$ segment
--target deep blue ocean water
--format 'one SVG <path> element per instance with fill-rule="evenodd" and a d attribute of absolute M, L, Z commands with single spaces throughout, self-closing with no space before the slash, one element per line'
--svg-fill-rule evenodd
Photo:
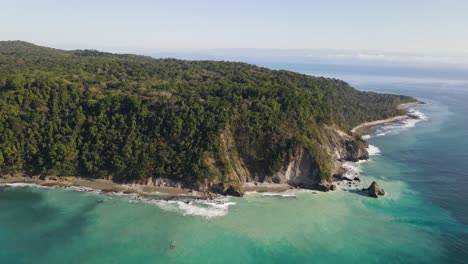
<path fill-rule="evenodd" d="M 275 69 L 289 69 L 309 74 L 330 76 L 346 80 L 358 89 L 409 95 L 429 103 L 423 106 L 413 107 L 425 120 L 382 126 L 367 140 L 374 146 L 371 161 L 353 165 L 360 171 L 362 182 L 359 187 L 366 187 L 376 179 L 388 194 L 380 199 L 372 199 L 354 192 L 340 190 L 330 193 L 319 193 L 308 191 L 290 191 L 281 197 L 265 194 L 251 193 L 242 198 L 230 198 L 222 205 L 203 203 L 188 205 L 182 202 L 135 202 L 132 197 L 112 196 L 78 192 L 73 190 L 0 186 L 0 263 L 468 263 L 468 75 L 465 81 L 462 74 L 451 75 L 445 72 L 424 76 L 428 72 L 413 74 L 395 69 L 391 72 L 369 72 L 364 69 L 355 68 L 344 70 L 342 66 L 272 64 L 262 64 Z M 177 246 L 171 251 L 168 246 L 172 242 Z"/>

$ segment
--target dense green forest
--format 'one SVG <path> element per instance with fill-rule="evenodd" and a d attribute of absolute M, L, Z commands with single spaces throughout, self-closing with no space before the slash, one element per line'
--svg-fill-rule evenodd
<path fill-rule="evenodd" d="M 314 77 L 287 71 L 275 71 L 243 63 L 204 61 L 187 61 L 172 59 L 157 59 L 133 55 L 119 55 L 89 50 L 66 51 L 36 46 L 27 42 L 7 41 L 0 43 L 0 167 L 3 172 L 22 172 L 33 175 L 79 175 L 85 177 L 102 177 L 113 176 L 114 181 L 125 182 L 138 181 L 150 176 L 171 178 L 189 184 L 210 180 L 225 181 L 232 171 L 232 165 L 223 146 L 223 135 L 230 135 L 234 140 L 236 152 L 256 174 L 267 175 L 278 171 L 294 148 L 301 146 L 307 149 L 321 169 L 323 179 L 330 177 L 329 158 L 320 147 L 323 136 L 323 124 L 333 125 L 347 131 L 362 122 L 386 118 L 400 114 L 397 104 L 415 100 L 409 97 L 357 91 L 341 80 Z"/>

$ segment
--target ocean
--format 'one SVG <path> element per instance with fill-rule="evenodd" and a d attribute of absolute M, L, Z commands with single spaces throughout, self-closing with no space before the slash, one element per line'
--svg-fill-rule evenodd
<path fill-rule="evenodd" d="M 358 89 L 409 95 L 429 103 L 411 108 L 421 119 L 382 126 L 368 137 L 372 155 L 369 161 L 347 164 L 360 174 L 361 182 L 356 186 L 339 185 L 338 191 L 327 193 L 302 190 L 293 190 L 281 194 L 265 193 L 250 193 L 242 198 L 225 198 L 222 204 L 203 202 L 188 204 L 182 201 L 139 201 L 134 196 L 116 195 L 104 195 L 67 189 L 40 188 L 26 185 L 0 186 L 0 263 L 251 263 L 468 263 L 468 78 L 440 74 L 435 77 L 419 72 L 413 76 L 406 71 L 394 70 L 394 74 L 353 70 L 345 71 L 343 67 L 262 63 L 272 69 L 285 69 L 343 79 Z M 388 193 L 379 199 L 370 198 L 354 189 L 368 187 L 375 179 Z"/>

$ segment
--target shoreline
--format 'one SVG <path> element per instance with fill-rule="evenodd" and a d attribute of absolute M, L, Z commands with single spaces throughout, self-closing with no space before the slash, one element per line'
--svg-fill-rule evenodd
<path fill-rule="evenodd" d="M 379 125 L 387 123 L 390 123 L 410 118 L 414 118 L 407 112 L 406 114 L 385 119 L 367 122 L 365 122 L 353 128 L 350 132 L 361 135 L 366 135 L 366 132 L 368 132 L 370 128 Z M 418 101 L 416 102 L 404 103 L 397 106 L 397 109 L 401 110 L 412 106 L 426 104 L 423 102 Z"/>
<path fill-rule="evenodd" d="M 103 194 L 112 193 L 135 194 L 141 197 L 150 197 L 155 200 L 179 200 L 183 199 L 198 200 L 210 200 L 214 198 L 222 196 L 211 192 L 202 192 L 189 189 L 168 186 L 148 185 L 138 184 L 134 183 L 130 184 L 123 184 L 115 183 L 109 180 L 101 179 L 88 179 L 74 176 L 60 177 L 49 176 L 42 180 L 37 176 L 31 176 L 22 175 L 20 176 L 0 175 L 0 186 L 5 185 L 22 183 L 36 185 L 40 187 L 74 188 L 83 191 L 94 191 Z M 282 193 L 289 190 L 302 188 L 296 188 L 288 184 L 265 183 L 259 183 L 247 182 L 242 185 L 245 192 L 255 192 L 262 193 L 266 192 L 277 193 Z M 386 119 L 362 123 L 351 130 L 353 134 L 366 135 L 372 127 L 387 123 L 395 122 L 414 117 L 407 113 L 407 114 Z M 411 106 L 424 104 L 426 103 L 418 101 L 414 102 L 401 104 L 396 107 L 399 109 L 404 109 Z"/>
<path fill-rule="evenodd" d="M 296 189 L 296 188 L 290 185 L 285 183 L 281 184 L 273 183 L 257 183 L 247 182 L 243 184 L 244 191 L 247 192 L 253 192 L 264 193 L 264 192 L 281 193 L 292 189 Z"/>
<path fill-rule="evenodd" d="M 0 186 L 12 184 L 28 184 L 35 185 L 39 187 L 62 188 L 81 188 L 85 191 L 95 191 L 102 194 L 111 193 L 135 194 L 143 197 L 152 196 L 155 198 L 168 199 L 180 199 L 184 198 L 197 199 L 204 199 L 208 200 L 222 195 L 209 192 L 203 192 L 182 188 L 167 186 L 146 185 L 138 184 L 123 184 L 115 183 L 111 181 L 103 179 L 89 179 L 71 176 L 57 177 L 53 176 L 42 179 L 36 176 L 31 177 L 23 175 L 21 176 L 8 176 L 4 175 L 0 177 Z M 287 184 L 263 183 L 257 183 L 249 182 L 243 184 L 244 192 L 270 192 L 279 193 L 296 188 Z"/>
<path fill-rule="evenodd" d="M 11 184 L 28 184 L 35 185 L 39 187 L 62 188 L 72 188 L 84 191 L 93 191 L 102 194 L 112 193 L 135 194 L 142 197 L 152 197 L 155 199 L 169 199 L 173 200 L 185 198 L 195 200 L 204 199 L 208 200 L 217 197 L 218 195 L 210 193 L 198 192 L 198 191 L 167 186 L 144 185 L 138 184 L 120 184 L 104 179 L 88 179 L 77 177 L 48 177 L 45 179 L 41 179 L 37 177 L 21 176 L 6 176 L 4 175 L 0 177 L 0 186 L 3 186 Z"/>

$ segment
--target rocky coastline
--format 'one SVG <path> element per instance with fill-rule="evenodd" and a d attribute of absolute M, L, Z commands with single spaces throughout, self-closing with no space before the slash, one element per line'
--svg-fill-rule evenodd
<path fill-rule="evenodd" d="M 245 181 L 239 186 L 231 184 L 208 184 L 202 188 L 195 186 L 188 187 L 179 182 L 170 179 L 154 178 L 149 177 L 143 182 L 122 184 L 113 182 L 111 178 L 105 179 L 90 179 L 71 176 L 66 177 L 50 176 L 32 176 L 21 174 L 5 174 L 0 176 L 0 185 L 19 183 L 32 184 L 47 187 L 56 187 L 67 188 L 72 187 L 93 190 L 102 193 L 114 193 L 135 194 L 141 196 L 155 196 L 164 199 L 212 199 L 220 195 L 229 196 L 243 196 L 245 192 L 282 192 L 292 189 L 311 189 L 325 192 L 338 190 L 337 185 L 341 187 L 345 186 L 349 188 L 339 188 L 345 191 L 359 191 L 376 190 L 369 196 L 374 197 L 381 195 L 379 187 L 360 188 L 357 184 L 361 180 L 355 175 L 350 176 L 344 164 L 346 162 L 356 162 L 369 159 L 369 154 L 363 146 L 367 147 L 368 143 L 360 138 L 374 127 L 387 123 L 396 122 L 409 118 L 417 118 L 409 113 L 387 119 L 364 123 L 352 129 L 350 135 L 336 128 L 326 126 L 327 134 L 327 142 L 326 147 L 333 158 L 333 177 L 331 182 L 316 181 L 316 172 L 314 166 L 307 157 L 308 153 L 302 149 L 297 149 L 292 159 L 278 172 L 271 177 L 267 177 L 262 181 Z M 424 103 L 420 101 L 398 105 L 399 110 Z"/>

